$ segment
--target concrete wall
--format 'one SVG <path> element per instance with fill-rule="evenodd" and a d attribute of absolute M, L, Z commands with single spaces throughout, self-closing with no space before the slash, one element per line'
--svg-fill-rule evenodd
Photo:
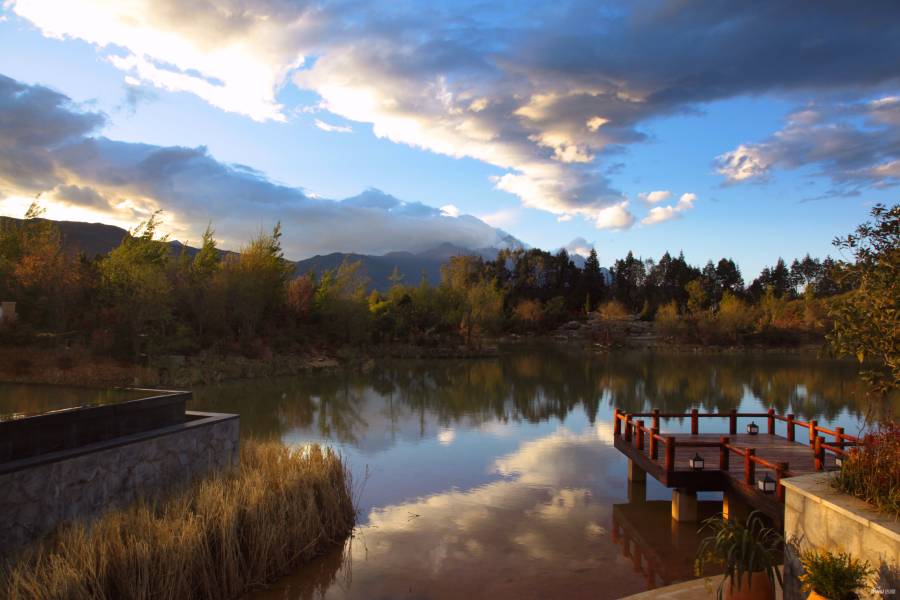
<path fill-rule="evenodd" d="M 187 412 L 183 423 L 119 437 L 71 449 L 0 463 L 0 556 L 12 554 L 28 542 L 49 532 L 61 522 L 93 516 L 112 506 L 122 506 L 141 496 L 149 496 L 188 482 L 211 471 L 238 464 L 238 415 Z"/>
<path fill-rule="evenodd" d="M 855 558 L 866 560 L 879 572 L 871 583 L 873 587 L 860 595 L 863 599 L 900 598 L 900 523 L 876 511 L 863 501 L 836 491 L 831 487 L 828 472 L 783 479 L 786 490 L 784 531 L 787 541 L 797 541 L 797 550 L 787 550 L 785 557 L 785 600 L 806 599 L 806 594 L 802 594 L 798 577 L 803 572 L 796 552 L 811 548 L 850 553 Z"/>

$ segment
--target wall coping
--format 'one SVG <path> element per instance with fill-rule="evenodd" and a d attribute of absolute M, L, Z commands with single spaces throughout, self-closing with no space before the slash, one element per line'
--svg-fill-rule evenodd
<path fill-rule="evenodd" d="M 859 523 L 863 526 L 875 530 L 891 539 L 896 543 L 900 544 L 900 522 L 876 510 L 863 500 L 838 491 L 831 486 L 832 473 L 824 472 L 787 478 L 782 480 L 782 485 L 791 493 L 796 493 L 805 497 L 809 500 L 819 503 Z"/>
<path fill-rule="evenodd" d="M 239 420 L 239 414 L 213 413 L 194 411 L 185 411 L 186 422 L 117 437 L 81 446 L 76 448 L 52 452 L 21 459 L 0 463 L 0 476 L 18 471 L 78 457 L 84 455 L 127 445 L 146 440 L 179 433 L 197 428 L 205 427 L 226 421 Z"/>

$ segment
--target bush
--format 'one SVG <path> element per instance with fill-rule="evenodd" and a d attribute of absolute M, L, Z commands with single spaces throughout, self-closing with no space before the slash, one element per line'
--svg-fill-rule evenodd
<path fill-rule="evenodd" d="M 659 307 L 655 316 L 655 322 L 659 330 L 663 335 L 670 336 L 682 336 L 685 332 L 685 325 L 679 315 L 678 306 L 674 300 Z"/>
<path fill-rule="evenodd" d="M 807 550 L 801 554 L 800 559 L 804 572 L 800 577 L 804 591 L 813 591 L 831 600 L 853 600 L 857 598 L 855 591 L 865 585 L 867 580 L 874 572 L 867 562 L 854 559 L 847 553 L 820 552 L 813 550 Z"/>
<path fill-rule="evenodd" d="M 882 425 L 877 433 L 866 436 L 863 447 L 851 451 L 841 470 L 833 480 L 833 484 L 838 490 L 865 500 L 880 510 L 895 517 L 900 517 L 900 424 L 892 421 Z"/>
<path fill-rule="evenodd" d="M 514 319 L 521 329 L 528 331 L 540 329 L 544 320 L 544 313 L 543 308 L 539 300 L 524 299 L 520 301 L 516 306 L 513 312 Z"/>
<path fill-rule="evenodd" d="M 628 309 L 620 302 L 616 300 L 610 300 L 600 305 L 597 309 L 598 314 L 605 320 L 626 320 L 630 315 Z"/>
<path fill-rule="evenodd" d="M 16 563 L 0 570 L 0 596 L 12 600 L 28 598 L 63 599 L 155 598 L 160 600 L 190 598 L 237 598 L 251 587 L 262 585 L 345 539 L 355 524 L 350 485 L 342 459 L 330 450 L 312 446 L 299 450 L 278 443 L 244 442 L 241 452 L 241 467 L 199 482 L 165 501 L 141 501 L 129 508 L 107 512 L 90 525 L 77 523 L 62 527 L 52 538 L 29 547 Z"/>

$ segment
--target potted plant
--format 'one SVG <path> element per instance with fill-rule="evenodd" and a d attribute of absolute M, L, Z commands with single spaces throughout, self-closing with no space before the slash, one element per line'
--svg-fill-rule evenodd
<path fill-rule="evenodd" d="M 801 553 L 800 561 L 805 573 L 799 576 L 804 590 L 809 592 L 808 600 L 854 600 L 858 598 L 856 590 L 865 586 L 868 578 L 875 573 L 868 562 L 853 558 L 847 553 L 834 553 L 826 551 L 806 550 Z"/>
<path fill-rule="evenodd" d="M 776 530 L 765 525 L 761 513 L 753 511 L 744 522 L 725 519 L 721 514 L 705 520 L 701 529 L 710 531 L 711 535 L 702 540 L 698 549 L 696 567 L 698 575 L 702 575 L 704 568 L 712 564 L 724 566 L 724 574 L 717 591 L 718 600 L 725 598 L 731 600 L 771 600 L 774 596 L 776 580 L 782 586 L 782 579 L 778 566 L 782 562 L 783 536 Z"/>

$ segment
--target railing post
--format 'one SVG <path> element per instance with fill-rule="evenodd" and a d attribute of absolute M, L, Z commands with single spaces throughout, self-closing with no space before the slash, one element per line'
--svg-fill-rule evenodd
<path fill-rule="evenodd" d="M 745 450 L 744 463 L 744 478 L 747 485 L 753 486 L 755 481 L 755 463 L 752 459 L 755 454 L 755 448 L 748 448 Z"/>
<path fill-rule="evenodd" d="M 674 471 L 675 461 L 675 438 L 671 436 L 667 436 L 665 439 L 665 468 L 668 473 Z"/>
<path fill-rule="evenodd" d="M 660 409 L 655 407 L 652 411 L 652 427 L 658 429 L 659 429 L 660 425 Z"/>
<path fill-rule="evenodd" d="M 775 410 L 771 407 L 768 411 L 768 435 L 775 435 Z"/>
<path fill-rule="evenodd" d="M 815 440 L 817 436 L 817 431 L 816 433 L 817 425 L 817 420 L 809 420 L 809 442 L 812 447 L 815 443 Z"/>
<path fill-rule="evenodd" d="M 625 439 L 629 443 L 632 439 L 632 414 L 626 414 L 626 418 L 624 431 Z"/>
<path fill-rule="evenodd" d="M 722 436 L 720 439 L 720 446 L 719 469 L 727 473 L 729 469 L 729 464 L 730 450 L 726 447 L 730 442 L 730 438 L 726 436 Z"/>
<path fill-rule="evenodd" d="M 635 445 L 638 450 L 641 451 L 644 449 L 644 420 L 636 420 L 636 441 Z"/>
<path fill-rule="evenodd" d="M 619 417 L 620 413 L 619 409 L 617 407 L 614 411 L 614 437 L 617 437 L 621 435 L 621 422 Z"/>
<path fill-rule="evenodd" d="M 776 495 L 778 500 L 783 503 L 785 499 L 785 494 L 784 487 L 780 482 L 789 468 L 789 463 L 785 462 L 778 462 L 776 470 Z"/>
<path fill-rule="evenodd" d="M 795 441 L 795 424 L 794 422 L 795 418 L 794 414 L 787 414 L 787 439 L 792 442 Z"/>
<path fill-rule="evenodd" d="M 729 419 L 730 424 L 729 425 L 729 431 L 730 435 L 737 435 L 737 409 L 731 409 Z"/>
<path fill-rule="evenodd" d="M 845 448 L 844 447 L 844 443 L 843 439 L 844 433 L 844 427 L 835 427 L 835 434 L 836 432 L 835 438 L 836 446 L 841 449 Z"/>
<path fill-rule="evenodd" d="M 695 408 L 691 410 L 691 435 L 698 435 L 699 431 L 698 409 Z"/>
<path fill-rule="evenodd" d="M 651 459 L 656 460 L 658 457 L 658 441 L 656 437 L 659 433 L 658 427 L 651 428 L 649 446 Z"/>
<path fill-rule="evenodd" d="M 815 471 L 822 471 L 824 467 L 824 450 L 822 446 L 824 439 L 822 436 L 816 436 L 814 443 Z"/>

